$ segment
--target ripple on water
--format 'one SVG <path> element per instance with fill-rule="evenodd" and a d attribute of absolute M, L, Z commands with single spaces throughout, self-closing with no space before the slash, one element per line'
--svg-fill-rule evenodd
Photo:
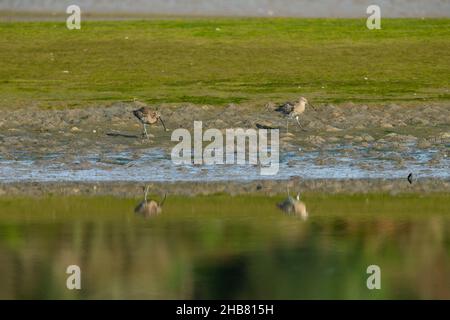
<path fill-rule="evenodd" d="M 231 181 L 271 179 L 288 179 L 294 177 L 300 177 L 304 179 L 360 179 L 383 178 L 403 178 L 410 172 L 414 172 L 417 177 L 430 178 L 437 177 L 446 179 L 450 177 L 450 159 L 444 158 L 430 167 L 429 162 L 439 150 L 427 150 L 411 149 L 397 155 L 404 160 L 399 164 L 396 157 L 376 157 L 366 148 L 359 148 L 351 146 L 354 152 L 350 154 L 346 151 L 350 147 L 340 145 L 332 150 L 303 152 L 299 151 L 282 152 L 280 156 L 280 162 L 278 174 L 271 176 L 261 176 L 260 167 L 255 165 L 175 165 L 170 160 L 170 153 L 162 149 L 152 148 L 144 150 L 138 154 L 126 151 L 113 153 L 78 155 L 73 157 L 66 157 L 60 154 L 50 154 L 43 157 L 35 157 L 22 153 L 13 160 L 0 158 L 0 182 L 36 181 L 40 182 L 63 181 L 208 181 Z"/>

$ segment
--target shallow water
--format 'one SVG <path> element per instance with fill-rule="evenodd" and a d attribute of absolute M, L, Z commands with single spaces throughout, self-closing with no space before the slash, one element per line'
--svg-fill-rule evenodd
<path fill-rule="evenodd" d="M 255 195 L 230 196 L 224 195 L 193 197 L 168 196 L 159 215 L 143 215 L 134 213 L 134 209 L 143 198 L 90 197 L 64 197 L 20 198 L 0 197 L 0 298 L 79 299 L 108 298 L 204 298 L 307 299 L 326 298 L 409 299 L 450 298 L 450 225 L 449 194 L 425 196 L 407 196 L 367 195 L 343 196 L 305 195 L 297 213 L 286 214 L 275 205 L 287 196 L 266 197 Z M 82 291 L 66 290 L 66 267 L 74 264 L 80 266 L 82 274 Z M 381 290 L 367 290 L 366 267 L 375 264 L 381 267 Z M 160 200 L 162 195 L 153 195 L 153 199 Z"/>
<path fill-rule="evenodd" d="M 365 0 L 254 0 L 174 0 L 170 1 L 162 0 L 110 0 L 106 1 L 78 0 L 77 3 L 86 13 L 97 12 L 168 14 L 222 15 L 245 16 L 288 16 L 311 17 L 365 17 L 367 6 L 377 4 L 382 7 L 383 16 L 397 17 L 449 16 L 450 6 L 447 1 L 433 0 L 424 1 L 416 0 L 381 0 L 377 1 Z M 73 3 L 68 0 L 3 0 L 0 4 L 0 9 L 7 10 L 22 10 L 30 12 L 65 12 L 65 8 Z"/>
<path fill-rule="evenodd" d="M 82 154 L 67 158 L 65 154 L 47 154 L 43 157 L 36 157 L 29 153 L 15 154 L 15 160 L 0 158 L 0 182 L 22 182 L 26 181 L 45 182 L 73 181 L 82 182 L 141 181 L 169 182 L 184 181 L 250 181 L 266 179 L 286 180 L 295 177 L 299 177 L 303 179 L 360 179 L 397 178 L 404 179 L 410 172 L 414 172 L 416 177 L 446 179 L 450 178 L 450 158 L 445 157 L 432 164 L 429 162 L 438 151 L 433 149 L 421 150 L 411 146 L 403 152 L 388 150 L 378 153 L 383 157 L 370 155 L 370 149 L 348 145 L 338 146 L 328 150 L 304 152 L 300 149 L 296 151 L 280 152 L 280 161 L 278 173 L 274 175 L 262 175 L 260 166 L 250 164 L 242 165 L 227 165 L 223 164 L 209 165 L 176 165 L 171 162 L 170 152 L 159 148 L 150 148 L 143 151 L 137 159 L 134 151 L 126 152 L 114 152 L 104 153 L 100 156 L 96 154 Z M 397 163 L 398 158 L 402 159 L 402 164 Z"/>

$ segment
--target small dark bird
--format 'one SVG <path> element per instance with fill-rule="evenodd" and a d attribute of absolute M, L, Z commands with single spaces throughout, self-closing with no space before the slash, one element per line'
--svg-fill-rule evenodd
<path fill-rule="evenodd" d="M 142 106 L 142 107 L 138 109 L 133 111 L 133 115 L 142 123 L 144 128 L 144 132 L 143 135 L 144 135 L 148 138 L 149 138 L 146 127 L 147 124 L 150 125 L 154 124 L 159 120 L 162 124 L 166 132 L 167 130 L 159 112 L 151 110 L 147 107 L 146 106 Z"/>
<path fill-rule="evenodd" d="M 413 181 L 413 174 L 411 173 L 410 172 L 407 178 L 408 181 L 411 185 Z"/>
<path fill-rule="evenodd" d="M 164 203 L 166 198 L 166 193 L 162 201 L 158 203 L 157 201 L 153 200 L 148 201 L 147 199 L 148 191 L 149 187 L 147 186 L 145 190 L 145 193 L 144 200 L 139 203 L 134 210 L 135 213 L 140 215 L 146 218 L 149 218 L 158 215 L 162 212 L 162 207 Z"/>

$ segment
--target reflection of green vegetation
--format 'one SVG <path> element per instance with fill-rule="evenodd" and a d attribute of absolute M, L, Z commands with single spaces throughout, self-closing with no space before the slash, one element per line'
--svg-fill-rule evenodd
<path fill-rule="evenodd" d="M 39 100 L 42 107 L 83 106 L 91 103 L 127 100 L 138 97 L 149 102 L 185 102 L 217 104 L 246 101 L 261 102 L 297 97 L 300 92 L 319 102 L 361 101 L 366 102 L 430 100 L 448 101 L 450 96 L 448 92 L 450 67 L 450 19 L 383 19 L 383 30 L 371 31 L 366 28 L 364 19 L 201 19 L 188 18 L 139 21 L 121 21 L 83 22 L 82 30 L 68 31 L 63 21 L 59 22 L 30 22 L 0 23 L 0 84 L 1 106 L 9 108 Z"/>
<path fill-rule="evenodd" d="M 450 266 L 449 247 L 450 214 L 448 207 L 450 195 L 444 194 L 427 196 L 407 195 L 393 197 L 386 195 L 364 195 L 344 196 L 306 195 L 304 201 L 310 214 L 307 221 L 283 214 L 275 205 L 283 197 L 237 196 L 169 197 L 161 215 L 147 220 L 133 214 L 133 209 L 139 200 L 101 197 L 0 198 L 0 298 L 437 298 L 450 298 L 448 270 Z M 79 264 L 83 271 L 83 291 L 76 293 L 65 290 L 65 268 L 70 264 Z M 383 289 L 379 292 L 370 292 L 365 286 L 365 268 L 371 264 L 378 264 L 382 269 Z"/>

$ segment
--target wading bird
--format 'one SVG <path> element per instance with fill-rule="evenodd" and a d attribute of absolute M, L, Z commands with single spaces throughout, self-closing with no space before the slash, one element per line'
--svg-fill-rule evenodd
<path fill-rule="evenodd" d="M 146 218 L 149 218 L 153 216 L 159 215 L 162 211 L 162 207 L 164 203 L 166 198 L 166 194 L 165 194 L 163 199 L 159 204 L 157 201 L 153 200 L 148 201 L 147 198 L 149 189 L 149 185 L 145 189 L 145 191 L 144 200 L 139 203 L 134 210 L 135 213 L 141 215 Z"/>
<path fill-rule="evenodd" d="M 142 103 L 138 103 L 136 100 L 135 103 L 137 106 L 141 106 L 140 108 L 133 111 L 133 115 L 143 124 L 144 130 L 143 135 L 144 135 L 148 138 L 149 138 L 146 127 L 147 124 L 150 125 L 154 124 L 159 120 L 162 124 L 166 132 L 167 130 L 159 112 L 151 110 L 146 106 Z"/>
<path fill-rule="evenodd" d="M 277 207 L 286 213 L 290 215 L 298 216 L 305 221 L 308 217 L 308 213 L 306 209 L 306 206 L 304 202 L 300 200 L 300 193 L 298 193 L 295 199 L 289 195 L 287 199 L 286 199 L 282 202 L 277 204 Z"/>
<path fill-rule="evenodd" d="M 286 129 L 288 133 L 288 123 L 289 119 L 293 119 L 295 118 L 299 126 L 302 130 L 306 130 L 301 126 L 299 119 L 300 115 L 305 111 L 307 105 L 311 106 L 315 111 L 315 108 L 310 104 L 306 98 L 302 97 L 300 97 L 299 101 L 295 103 L 291 103 L 289 102 L 282 105 L 277 108 L 276 111 L 280 112 L 286 115 L 287 115 Z"/>
<path fill-rule="evenodd" d="M 413 174 L 411 173 L 410 172 L 407 178 L 408 181 L 411 185 L 413 181 Z"/>

